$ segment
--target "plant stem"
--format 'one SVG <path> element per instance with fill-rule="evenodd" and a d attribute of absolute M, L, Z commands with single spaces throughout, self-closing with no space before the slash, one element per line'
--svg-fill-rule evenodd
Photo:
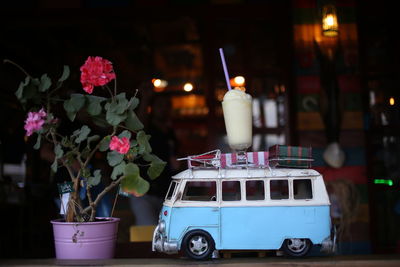
<path fill-rule="evenodd" d="M 105 87 L 107 89 L 112 99 L 112 102 L 115 102 L 115 94 L 114 96 L 111 90 L 108 85 L 104 85 L 106 86 L 102 86 Z"/>
<path fill-rule="evenodd" d="M 136 131 L 134 131 L 122 125 L 117 125 L 118 128 L 120 128 L 128 130 L 132 132 L 136 133 Z"/>
<path fill-rule="evenodd" d="M 66 167 L 67 170 L 69 174 L 71 179 L 73 180 L 77 178 L 78 177 L 75 177 L 70 166 L 67 165 L 63 159 L 60 159 L 64 167 Z M 56 133 L 54 133 L 51 129 L 50 133 L 52 138 L 53 145 L 55 146 L 59 143 L 56 138 Z"/>
<path fill-rule="evenodd" d="M 113 217 L 113 214 L 116 204 L 119 194 L 120 186 L 119 186 L 116 192 L 116 194 L 113 205 L 111 212 L 110 217 Z"/>
<path fill-rule="evenodd" d="M 92 208 L 90 219 L 89 221 L 92 222 L 94 221 L 96 213 L 96 207 L 94 206 L 90 206 L 91 210 Z"/>
<path fill-rule="evenodd" d="M 75 207 L 72 203 L 79 201 L 78 197 L 79 181 L 79 172 L 77 177 L 76 175 L 76 178 L 73 174 L 71 167 L 67 165 L 63 159 L 60 159 L 63 165 L 67 170 L 69 174 L 71 179 L 73 182 L 74 192 L 71 193 L 70 199 L 68 203 L 68 207 L 66 217 L 66 221 L 68 222 L 72 222 L 74 221 L 75 211 Z M 59 143 L 56 138 L 56 134 L 52 131 L 50 131 L 50 132 L 54 146 L 55 146 Z"/>
<path fill-rule="evenodd" d="M 90 221 L 94 221 L 96 211 L 96 207 L 92 199 L 92 197 L 90 188 L 89 183 L 86 183 L 86 191 L 89 203 L 89 207 L 90 206 L 92 210 L 90 218 Z"/>
<path fill-rule="evenodd" d="M 10 60 L 6 59 L 5 60 L 4 58 L 3 63 L 9 63 L 13 65 L 19 69 L 27 76 L 31 78 L 33 77 L 26 71 L 26 70 L 16 63 Z"/>
<path fill-rule="evenodd" d="M 120 183 L 125 177 L 126 176 L 121 176 L 120 178 L 115 181 L 114 181 L 109 185 L 99 194 L 97 196 L 94 202 L 94 205 L 96 205 L 96 207 L 99 201 L 100 201 L 102 197 L 116 186 L 120 184 Z M 91 209 L 90 205 L 83 210 L 83 212 L 87 212 Z"/>
<path fill-rule="evenodd" d="M 70 199 L 68 203 L 68 206 L 66 220 L 68 222 L 73 222 L 75 214 L 76 214 L 75 207 L 74 203 L 77 203 L 78 197 L 79 181 L 80 180 L 75 178 L 76 179 L 73 179 L 74 186 L 73 184 L 74 190 L 71 194 Z"/>
<path fill-rule="evenodd" d="M 114 96 L 118 95 L 117 94 L 117 79 L 115 76 L 114 83 Z"/>

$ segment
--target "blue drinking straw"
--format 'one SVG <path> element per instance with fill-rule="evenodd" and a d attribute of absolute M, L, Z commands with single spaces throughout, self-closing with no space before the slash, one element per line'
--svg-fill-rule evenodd
<path fill-rule="evenodd" d="M 219 48 L 219 50 L 220 54 L 223 67 L 224 72 L 227 85 L 229 91 L 230 90 L 232 89 L 230 83 L 229 76 L 225 60 L 224 53 L 222 48 Z"/>

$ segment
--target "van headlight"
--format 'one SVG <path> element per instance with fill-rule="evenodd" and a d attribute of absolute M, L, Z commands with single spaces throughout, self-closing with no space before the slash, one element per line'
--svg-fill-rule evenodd
<path fill-rule="evenodd" d="M 159 223 L 159 229 L 160 233 L 164 233 L 166 229 L 166 224 L 164 220 L 161 220 Z"/>

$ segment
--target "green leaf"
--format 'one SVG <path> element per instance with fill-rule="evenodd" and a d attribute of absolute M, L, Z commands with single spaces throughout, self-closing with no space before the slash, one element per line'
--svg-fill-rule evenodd
<path fill-rule="evenodd" d="M 143 157 L 144 160 L 148 162 L 151 162 L 150 166 L 147 171 L 148 176 L 149 176 L 152 180 L 156 178 L 161 174 L 164 169 L 165 165 L 166 167 L 166 162 L 160 159 L 160 158 L 153 154 L 145 154 Z"/>
<path fill-rule="evenodd" d="M 125 93 L 121 93 L 117 95 L 116 94 L 116 98 L 115 96 L 117 103 L 116 108 L 116 112 L 117 114 L 121 114 L 125 112 L 129 107 L 127 98 Z"/>
<path fill-rule="evenodd" d="M 129 108 L 130 110 L 134 110 L 139 104 L 139 99 L 135 97 L 132 97 L 129 102 L 130 104 L 129 103 Z"/>
<path fill-rule="evenodd" d="M 93 176 L 88 178 L 88 184 L 90 187 L 98 185 L 101 181 L 101 171 L 99 170 L 95 170 L 93 174 Z"/>
<path fill-rule="evenodd" d="M 144 194 L 149 190 L 150 186 L 150 184 L 140 176 L 139 167 L 135 164 L 131 163 L 127 163 L 125 167 L 125 173 L 124 171 L 125 176 L 123 180 L 121 182 L 121 187 L 125 190 L 123 191 L 133 192 L 139 195 L 143 195 Z"/>
<path fill-rule="evenodd" d="M 70 75 L 70 71 L 69 66 L 65 65 L 64 66 L 64 67 L 62 75 L 59 79 L 58 81 L 61 82 L 65 81 L 69 76 Z"/>
<path fill-rule="evenodd" d="M 116 180 L 120 175 L 124 174 L 124 172 L 126 164 L 123 160 L 122 162 L 114 167 L 111 175 L 111 179 Z"/>
<path fill-rule="evenodd" d="M 104 107 L 105 107 L 105 111 L 106 109 L 107 111 L 111 109 L 116 109 L 114 108 L 115 104 L 113 106 L 112 104 L 114 103 L 110 102 L 107 102 Z"/>
<path fill-rule="evenodd" d="M 42 135 L 40 134 L 38 134 L 36 143 L 35 144 L 33 148 L 36 150 L 37 150 L 39 149 L 41 145 L 41 141 Z"/>
<path fill-rule="evenodd" d="M 88 168 L 83 168 L 81 171 L 81 176 L 85 178 L 89 178 L 91 176 L 90 169 Z"/>
<path fill-rule="evenodd" d="M 51 166 L 51 170 L 55 173 L 57 172 L 58 164 L 57 160 L 56 158 Z"/>
<path fill-rule="evenodd" d="M 72 121 L 74 121 L 77 112 L 83 107 L 85 102 L 85 98 L 84 95 L 80 94 L 72 94 L 69 100 L 64 101 L 64 109 L 66 110 L 68 118 Z"/>
<path fill-rule="evenodd" d="M 136 164 L 132 163 L 128 163 L 128 165 L 127 163 L 124 169 L 124 175 L 128 176 L 130 175 L 136 177 L 136 178 L 140 176 L 140 172 L 139 168 Z"/>
<path fill-rule="evenodd" d="M 152 150 L 150 145 L 149 143 L 150 135 L 146 135 L 144 131 L 139 131 L 136 138 L 137 139 L 139 147 L 139 154 L 141 154 L 141 155 L 145 153 L 151 153 Z"/>
<path fill-rule="evenodd" d="M 166 162 L 162 161 L 158 162 L 152 162 L 150 166 L 147 171 L 147 173 L 152 180 L 157 178 L 163 171 L 166 165 Z"/>
<path fill-rule="evenodd" d="M 123 121 L 125 120 L 127 115 L 125 114 L 118 114 L 114 111 L 112 109 L 108 109 L 106 113 L 106 118 L 107 122 L 113 126 L 117 126 L 118 125 Z"/>
<path fill-rule="evenodd" d="M 28 85 L 30 81 L 30 77 L 28 75 L 23 82 L 20 82 L 19 86 L 15 94 L 18 99 L 21 100 L 23 98 L 23 94 L 25 86 L 27 86 Z"/>
<path fill-rule="evenodd" d="M 52 83 L 51 79 L 49 78 L 47 74 L 43 74 L 40 79 L 40 82 L 39 87 L 38 87 L 40 92 L 44 92 L 48 90 L 50 87 Z"/>
<path fill-rule="evenodd" d="M 107 122 L 113 126 L 115 126 L 119 124 L 127 118 L 126 110 L 129 108 L 128 101 L 126 98 L 126 94 L 124 93 L 120 93 L 122 94 L 118 94 L 115 98 L 115 101 L 106 103 L 105 108 L 107 112 L 106 113 L 106 118 Z"/>
<path fill-rule="evenodd" d="M 39 79 L 34 78 L 34 79 L 27 77 L 26 77 L 24 82 L 21 82 L 18 89 L 15 94 L 23 106 L 29 101 L 31 101 L 35 104 L 40 104 L 41 102 L 41 95 L 38 90 L 38 86 L 40 83 Z"/>
<path fill-rule="evenodd" d="M 91 131 L 91 129 L 87 126 L 85 125 L 81 127 L 81 129 L 74 131 L 72 136 L 76 136 L 75 143 L 79 143 L 78 144 L 87 139 L 88 136 Z"/>
<path fill-rule="evenodd" d="M 133 158 L 137 157 L 138 153 L 138 148 L 131 145 L 131 147 L 130 152 L 129 152 L 132 158 Z"/>
<path fill-rule="evenodd" d="M 157 156 L 153 154 L 147 153 L 146 153 L 143 155 L 143 159 L 148 162 L 162 162 L 164 161 Z"/>
<path fill-rule="evenodd" d="M 109 145 L 111 138 L 111 136 L 107 136 L 105 137 L 104 137 L 100 143 L 99 151 L 100 150 L 102 152 L 107 151 L 109 149 Z"/>
<path fill-rule="evenodd" d="M 166 162 L 162 161 L 160 162 L 152 162 L 150 166 L 147 171 L 148 176 L 153 180 L 160 176 L 160 175 L 163 171 L 166 165 Z"/>
<path fill-rule="evenodd" d="M 93 116 L 96 116 L 100 114 L 102 110 L 102 108 L 101 103 L 107 99 L 105 98 L 96 96 L 86 95 L 86 97 L 88 100 L 89 104 L 87 108 L 88 113 Z"/>
<path fill-rule="evenodd" d="M 137 146 L 138 143 L 136 139 L 132 139 L 130 143 L 130 146 L 133 147 Z"/>
<path fill-rule="evenodd" d="M 83 107 L 85 102 L 85 98 L 84 95 L 80 94 L 71 94 L 71 95 L 70 99 L 64 102 L 64 107 L 66 111 L 78 111 Z"/>
<path fill-rule="evenodd" d="M 108 164 L 113 167 L 120 163 L 121 163 L 122 159 L 123 161 L 124 155 L 119 153 L 115 151 L 110 151 L 112 152 L 108 152 L 107 155 Z"/>
<path fill-rule="evenodd" d="M 68 119 L 69 117 L 70 121 L 74 121 L 74 120 L 76 116 L 76 112 L 67 112 L 69 111 L 66 112 Z"/>
<path fill-rule="evenodd" d="M 143 129 L 144 127 L 143 123 L 140 121 L 136 114 L 133 110 L 129 109 L 128 114 L 127 112 L 127 117 L 125 121 L 125 123 L 126 127 L 133 131 L 137 131 Z"/>
<path fill-rule="evenodd" d="M 125 93 L 121 93 L 116 96 L 114 101 L 110 102 L 108 102 L 105 106 L 105 108 L 106 110 L 116 114 L 119 115 L 123 114 L 129 107 L 129 104 L 127 98 L 126 100 L 126 95 Z"/>
<path fill-rule="evenodd" d="M 120 138 L 125 137 L 127 137 L 129 140 L 131 137 L 131 132 L 127 130 L 125 130 L 117 136 Z"/>
<path fill-rule="evenodd" d="M 35 78 L 31 80 L 32 84 L 33 85 L 37 87 L 41 84 L 40 83 L 39 79 Z"/>
<path fill-rule="evenodd" d="M 58 145 L 55 145 L 54 149 L 55 157 L 56 159 L 60 159 L 64 154 L 64 152 L 60 144 L 56 144 Z"/>

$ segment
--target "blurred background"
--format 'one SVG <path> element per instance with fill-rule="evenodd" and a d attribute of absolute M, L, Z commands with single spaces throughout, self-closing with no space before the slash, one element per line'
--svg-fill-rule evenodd
<path fill-rule="evenodd" d="M 113 62 L 119 87 L 132 96 L 139 87 L 139 99 L 149 94 L 161 96 L 170 103 L 171 112 L 168 117 L 177 145 L 174 152 L 176 157 L 198 154 L 218 148 L 229 153 L 222 112 L 221 101 L 227 89 L 218 51 L 220 47 L 224 49 L 232 86 L 241 88 L 253 96 L 253 151 L 262 151 L 275 144 L 313 147 L 314 168 L 323 174 L 331 197 L 333 218 L 340 227 L 338 254 L 400 253 L 400 247 L 400 193 L 400 108 L 400 60 L 397 11 L 389 1 L 321 0 L 264 1 L 258 0 L 101 0 L 37 1 L 15 0 L 0 9 L 0 58 L 14 60 L 36 77 L 46 72 L 55 77 L 62 73 L 62 65 L 69 65 L 72 70 L 68 88 L 80 91 L 79 68 L 88 56 L 101 56 Z M 38 153 L 24 139 L 23 123 L 26 116 L 14 94 L 24 75 L 9 64 L 0 64 L 1 140 L 0 212 L 3 231 L 0 241 L 0 256 L 15 258 L 41 258 L 54 257 L 50 220 L 58 216 L 51 179 L 49 164 L 40 161 Z M 151 253 L 149 241 L 133 242 L 129 229 L 136 223 L 127 198 L 120 198 L 114 216 L 122 218 L 118 236 L 117 257 L 157 257 L 161 255 Z M 177 172 L 185 166 L 175 166 Z"/>

